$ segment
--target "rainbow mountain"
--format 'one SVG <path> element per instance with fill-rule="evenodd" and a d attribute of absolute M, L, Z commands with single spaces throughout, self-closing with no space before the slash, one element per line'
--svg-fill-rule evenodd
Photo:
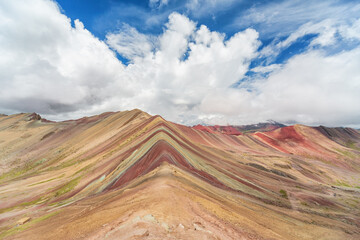
<path fill-rule="evenodd" d="M 310 127 L 302 125 L 284 126 L 268 131 L 259 131 L 242 134 L 225 134 L 177 124 L 135 109 L 131 111 L 105 113 L 95 116 L 60 122 L 48 121 L 35 114 L 0 115 L 0 239 L 360 239 L 360 134 L 358 130 L 347 128 Z"/>

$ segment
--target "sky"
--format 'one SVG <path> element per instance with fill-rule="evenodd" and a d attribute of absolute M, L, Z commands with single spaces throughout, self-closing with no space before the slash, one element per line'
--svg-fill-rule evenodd
<path fill-rule="evenodd" d="M 146 0 L 142 1 L 100 0 L 0 0 L 0 113 L 36 112 L 51 120 L 73 119 L 109 111 L 122 111 L 137 108 L 154 115 L 159 114 L 168 120 L 187 125 L 203 124 L 240 125 L 274 120 L 287 124 L 295 124 L 360 127 L 360 1 L 324 0 L 320 1 L 293 0 L 289 1 L 209 0 Z"/>

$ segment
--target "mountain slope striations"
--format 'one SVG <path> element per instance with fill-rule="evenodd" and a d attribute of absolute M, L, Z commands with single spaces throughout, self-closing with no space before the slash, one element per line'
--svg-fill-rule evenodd
<path fill-rule="evenodd" d="M 6 239 L 115 239 L 320 239 L 355 239 L 360 237 L 360 221 L 358 204 L 360 199 L 360 151 L 356 148 L 360 141 L 350 128 L 346 130 L 350 135 L 334 129 L 313 128 L 301 125 L 282 127 L 271 131 L 242 134 L 225 134 L 203 131 L 166 121 L 161 116 L 152 116 L 137 109 L 132 111 L 104 113 L 100 115 L 62 122 L 47 121 L 35 114 L 19 114 L 0 117 L 0 237 Z M 351 138 L 351 145 L 347 144 Z"/>

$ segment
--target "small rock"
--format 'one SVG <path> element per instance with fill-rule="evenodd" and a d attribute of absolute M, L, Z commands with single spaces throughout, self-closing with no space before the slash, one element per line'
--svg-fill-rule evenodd
<path fill-rule="evenodd" d="M 31 218 L 29 217 L 25 217 L 23 218 L 22 218 L 19 220 L 17 222 L 18 225 L 22 225 L 28 222 Z"/>
<path fill-rule="evenodd" d="M 139 237 L 144 237 L 149 236 L 149 231 L 146 229 L 139 229 L 141 230 L 137 230 L 135 234 L 134 235 L 134 236 Z"/>
<path fill-rule="evenodd" d="M 169 231 L 170 233 L 171 229 L 168 225 L 167 223 L 162 222 L 161 225 L 168 233 Z"/>
<path fill-rule="evenodd" d="M 141 221 L 141 217 L 140 216 L 136 216 L 132 221 L 135 223 Z"/>
<path fill-rule="evenodd" d="M 196 223 L 194 223 L 193 226 L 194 226 L 194 230 L 202 230 L 204 229 L 200 226 L 201 224 L 200 222 L 200 225 Z"/>
<path fill-rule="evenodd" d="M 156 218 L 151 214 L 147 214 L 149 215 L 145 215 L 143 218 L 143 220 L 154 223 L 157 223 L 158 222 Z"/>

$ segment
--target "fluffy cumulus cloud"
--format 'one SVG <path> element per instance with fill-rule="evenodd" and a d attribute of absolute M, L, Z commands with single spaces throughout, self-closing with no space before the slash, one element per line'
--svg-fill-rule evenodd
<path fill-rule="evenodd" d="M 81 22 L 76 20 L 72 28 L 70 20 L 60 12 L 58 7 L 53 1 L 25 1 L 17 0 L 15 1 L 0 1 L 0 108 L 6 112 L 20 111 L 24 112 L 35 111 L 47 114 L 55 114 L 67 112 L 73 112 L 103 101 L 108 97 L 114 83 L 118 77 L 119 71 L 124 68 L 106 44 L 94 37 L 90 32 L 86 30 Z M 119 89 L 119 94 L 126 94 L 126 89 Z"/>
<path fill-rule="evenodd" d="M 321 50 L 310 51 L 291 58 L 281 69 L 274 72 L 264 81 L 257 82 L 255 83 L 258 94 L 254 99 L 262 104 L 264 114 L 268 116 L 277 112 L 276 118 L 280 121 L 289 122 L 298 122 L 310 124 L 351 125 L 359 125 L 360 113 L 360 107 L 358 103 L 360 102 L 360 70 L 358 66 L 360 62 L 360 47 L 349 51 L 344 51 L 337 54 L 329 56 Z"/>
<path fill-rule="evenodd" d="M 196 122 L 198 113 L 203 111 L 211 113 L 211 109 L 204 107 L 203 101 L 211 95 L 217 93 L 226 94 L 230 86 L 244 76 L 247 71 L 250 62 L 257 54 L 259 44 L 257 32 L 251 29 L 236 34 L 228 40 L 224 40 L 224 35 L 216 32 L 212 32 L 204 25 L 199 27 L 185 16 L 173 12 L 169 17 L 163 33 L 151 43 L 145 41 L 141 46 L 150 45 L 154 47 L 143 52 L 143 57 L 130 57 L 132 61 L 123 72 L 125 78 L 130 78 L 137 87 L 137 95 L 127 99 L 134 105 L 151 112 L 158 113 L 177 121 Z M 127 52 L 136 52 L 139 47 L 129 44 L 118 53 Z M 120 37 L 124 33 L 108 34 L 107 39 Z M 112 48 L 118 49 L 117 43 Z"/>
<path fill-rule="evenodd" d="M 356 46 L 331 55 L 320 47 L 337 44 L 341 39 L 351 42 L 359 41 L 359 20 L 355 20 L 350 23 L 334 24 L 330 21 L 311 25 L 305 25 L 282 42 L 270 44 L 268 48 L 258 49 L 261 45 L 258 32 L 249 28 L 228 37 L 221 33 L 210 30 L 207 26 L 198 24 L 187 17 L 176 12 L 170 14 L 161 34 L 156 36 L 142 33 L 131 26 L 124 24 L 118 31 L 107 34 L 104 41 L 99 40 L 88 31 L 79 20 L 72 21 L 62 13 L 55 2 L 47 0 L 32 0 L 0 1 L 0 112 L 8 113 L 36 111 L 51 119 L 75 118 L 107 111 L 114 111 L 139 108 L 152 114 L 160 114 L 170 120 L 187 124 L 205 123 L 212 124 L 242 124 L 272 119 L 289 123 L 298 122 L 309 124 L 348 125 L 360 125 L 360 81 L 359 76 L 360 48 Z M 284 63 L 261 66 L 250 69 L 250 62 L 259 57 L 269 57 L 276 54 L 301 36 L 313 32 L 319 33 L 305 52 L 294 56 Z M 249 70 L 263 76 L 243 84 L 236 84 L 244 78 Z M 118 60 L 115 53 L 129 60 L 127 66 Z M 169 1 L 149 1 L 155 6 L 166 5 Z"/>

